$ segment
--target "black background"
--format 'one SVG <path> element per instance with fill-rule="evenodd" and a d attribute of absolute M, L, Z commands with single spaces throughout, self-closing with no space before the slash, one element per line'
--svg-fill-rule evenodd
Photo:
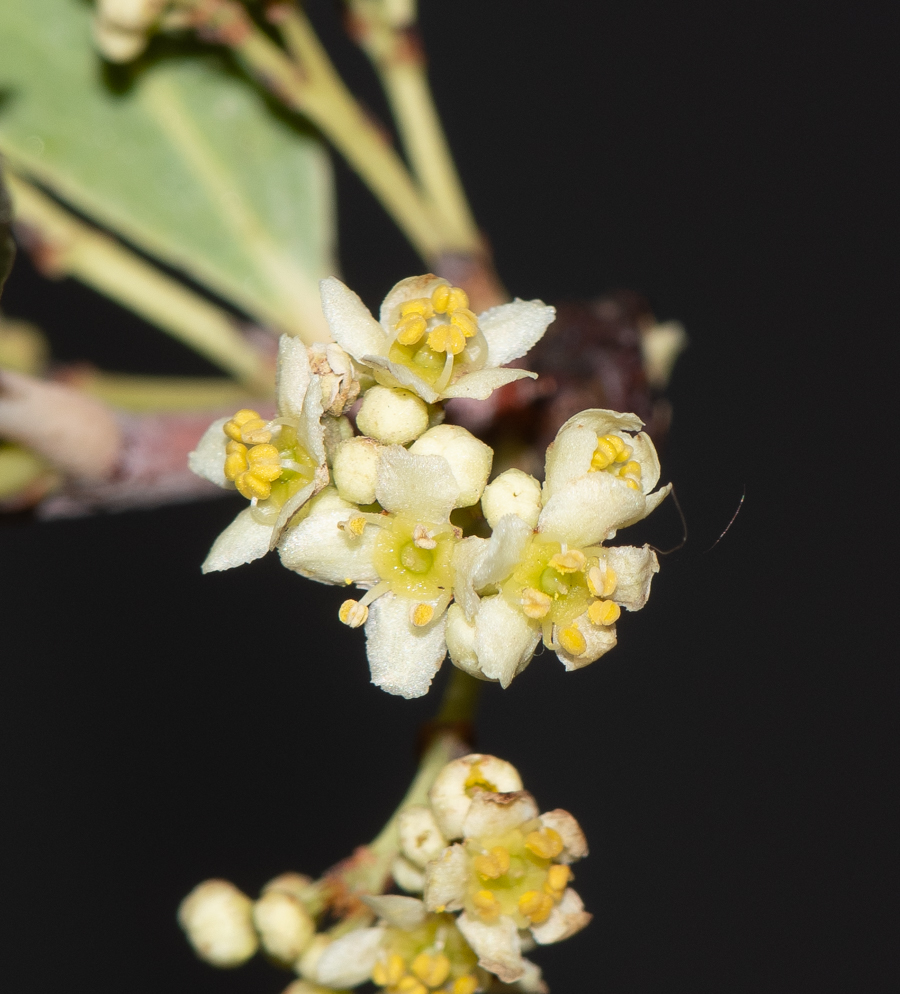
<path fill-rule="evenodd" d="M 670 388 L 676 416 L 663 462 L 689 520 L 688 546 L 665 560 L 646 610 L 621 622 L 619 647 L 600 662 L 571 676 L 546 654 L 505 692 L 489 686 L 478 721 L 478 747 L 514 761 L 543 807 L 567 807 L 581 819 L 593 849 L 576 882 L 596 920 L 581 936 L 537 954 L 555 992 L 788 992 L 897 989 L 886 967 L 894 933 L 889 866 L 889 711 L 897 654 L 892 552 L 896 507 L 889 471 L 896 461 L 890 371 L 897 331 L 896 171 L 887 156 L 896 126 L 894 18 L 887 4 L 721 3 L 604 5 L 422 0 L 422 17 L 436 95 L 478 218 L 491 237 L 501 274 L 513 293 L 552 301 L 624 286 L 646 293 L 660 319 L 682 319 L 692 338 Z M 4 966 L 17 992 L 61 990 L 278 994 L 289 978 L 260 961 L 227 973 L 196 961 L 173 921 L 178 900 L 201 878 L 226 875 L 250 893 L 285 869 L 318 873 L 378 831 L 414 768 L 413 739 L 436 702 L 392 699 L 368 684 L 362 637 L 334 620 L 342 594 L 286 573 L 274 558 L 204 579 L 198 563 L 240 505 L 230 501 L 42 525 L 18 518 L 2 527 L 3 898 L 9 918 Z M 78 285 L 43 283 L 21 257 L 3 298 L 6 313 L 41 320 L 60 360 L 87 358 L 119 371 L 207 372 L 199 359 Z M 371 305 L 420 264 L 356 179 L 337 164 L 343 275 Z M 310 10 L 354 87 L 377 114 L 384 108 L 366 61 L 341 38 L 333 8 L 319 1 Z M 678 520 L 661 511 L 652 538 L 677 540 Z M 743 508 L 725 538 L 710 550 L 745 494 Z"/>

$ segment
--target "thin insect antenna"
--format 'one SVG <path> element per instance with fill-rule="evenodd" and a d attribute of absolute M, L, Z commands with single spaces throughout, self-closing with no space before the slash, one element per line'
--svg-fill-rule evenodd
<path fill-rule="evenodd" d="M 738 506 L 728 524 L 724 530 L 709 549 L 705 550 L 704 554 L 710 552 L 724 537 L 734 523 L 743 505 L 746 495 L 746 484 L 744 487 Z"/>
<path fill-rule="evenodd" d="M 651 545 L 649 547 L 661 555 L 667 555 L 679 550 L 684 547 L 688 539 L 688 530 L 686 518 L 677 496 L 674 484 L 670 493 L 681 520 L 683 532 L 683 538 L 678 544 L 667 550 L 662 550 L 655 546 Z"/>

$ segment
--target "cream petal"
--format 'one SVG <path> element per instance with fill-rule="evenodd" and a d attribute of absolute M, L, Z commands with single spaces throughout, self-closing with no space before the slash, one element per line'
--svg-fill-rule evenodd
<path fill-rule="evenodd" d="M 203 573 L 227 570 L 253 561 L 263 556 L 268 552 L 272 530 L 271 526 L 259 524 L 252 516 L 252 510 L 248 507 L 239 513 L 229 526 L 218 536 L 202 566 Z"/>
<path fill-rule="evenodd" d="M 422 925 L 427 917 L 427 912 L 422 900 L 402 895 L 385 895 L 373 896 L 363 895 L 360 899 L 381 919 L 389 925 L 406 931 L 410 931 Z"/>
<path fill-rule="evenodd" d="M 398 855 L 392 863 L 391 872 L 394 880 L 398 887 L 410 893 L 422 893 L 424 886 L 424 874 L 422 870 L 404 857 Z"/>
<path fill-rule="evenodd" d="M 512 513 L 501 518 L 486 545 L 481 547 L 480 554 L 472 573 L 471 581 L 476 591 L 490 584 L 499 583 L 508 577 L 519 563 L 529 542 L 533 535 L 533 529 L 523 520 Z"/>
<path fill-rule="evenodd" d="M 434 289 L 439 285 L 450 285 L 448 280 L 430 273 L 406 278 L 400 281 L 388 292 L 381 306 L 379 317 L 382 326 L 388 335 L 392 334 L 394 324 L 399 316 L 398 311 L 400 305 L 409 300 L 430 296 Z"/>
<path fill-rule="evenodd" d="M 430 808 L 423 805 L 413 805 L 403 810 L 398 819 L 400 849 L 404 856 L 420 867 L 424 867 L 429 861 L 435 858 L 448 846 Z"/>
<path fill-rule="evenodd" d="M 400 446 L 387 446 L 382 450 L 376 486 L 376 497 L 381 506 L 387 510 L 426 523 L 439 523 L 447 521 L 459 494 L 459 487 L 448 462 L 441 456 L 432 455 L 422 456 L 413 455 Z"/>
<path fill-rule="evenodd" d="M 491 680 L 482 672 L 479 659 L 475 650 L 475 639 L 476 631 L 475 624 L 468 621 L 461 607 L 454 602 L 448 609 L 446 630 L 445 634 L 449 656 L 453 665 L 477 679 L 496 683 L 496 680 Z"/>
<path fill-rule="evenodd" d="M 270 550 L 275 548 L 287 524 L 296 512 L 328 483 L 328 470 L 324 465 L 317 468 L 316 477 L 313 481 L 290 498 L 282 507 L 272 529 L 272 534 L 270 540 Z"/>
<path fill-rule="evenodd" d="M 537 374 L 527 370 L 519 369 L 489 367 L 464 374 L 443 391 L 441 397 L 450 399 L 457 398 L 465 398 L 477 400 L 485 400 L 496 390 L 512 382 L 525 378 L 537 379 Z"/>
<path fill-rule="evenodd" d="M 366 354 L 361 361 L 373 368 L 373 375 L 382 385 L 407 389 L 416 394 L 428 404 L 436 403 L 441 397 L 426 381 L 415 374 L 406 366 L 392 362 L 382 356 L 374 354 Z"/>
<path fill-rule="evenodd" d="M 641 483 L 644 494 L 649 494 L 659 481 L 661 469 L 657 452 L 650 436 L 646 432 L 641 432 L 632 437 L 624 436 L 633 449 L 631 458 L 639 462 L 642 468 Z"/>
<path fill-rule="evenodd" d="M 474 753 L 447 763 L 438 774 L 429 792 L 429 800 L 437 822 L 446 839 L 462 838 L 462 826 L 472 802 L 466 787 L 467 782 L 474 772 L 478 774 L 478 779 L 489 784 L 501 793 L 522 790 L 521 776 L 512 764 L 491 755 Z"/>
<path fill-rule="evenodd" d="M 475 651 L 480 669 L 486 678 L 499 681 L 503 689 L 507 688 L 515 676 L 524 670 L 533 657 L 541 636 L 539 626 L 534 624 L 520 611 L 509 605 L 501 594 L 482 599 L 475 623 Z"/>
<path fill-rule="evenodd" d="M 559 904 L 555 906 L 547 920 L 540 925 L 532 926 L 531 931 L 536 941 L 542 945 L 550 944 L 569 938 L 585 927 L 590 921 L 593 916 L 584 910 L 583 903 L 577 893 L 569 887 L 565 892 Z"/>
<path fill-rule="evenodd" d="M 567 864 L 586 857 L 589 851 L 585 836 L 578 822 L 569 812 L 562 809 L 554 809 L 540 815 L 540 820 L 543 827 L 552 829 L 559 834 L 565 847 L 562 853 L 555 859 L 559 862 Z"/>
<path fill-rule="evenodd" d="M 325 430 L 322 420 L 324 412 L 321 390 L 318 389 L 319 377 L 315 376 L 314 381 L 314 387 L 308 391 L 303 406 L 298 427 L 298 437 L 301 443 L 318 464 L 324 463 L 326 459 L 325 442 Z"/>
<path fill-rule="evenodd" d="M 334 340 L 347 352 L 357 360 L 368 354 L 383 354 L 387 348 L 387 340 L 381 327 L 357 295 L 336 278 L 329 277 L 319 282 L 323 312 Z"/>
<path fill-rule="evenodd" d="M 478 318 L 479 326 L 488 343 L 488 365 L 501 366 L 526 354 L 544 334 L 547 328 L 555 318 L 555 309 L 539 300 L 525 301 L 517 298 L 513 303 L 502 304 L 480 314 Z"/>
<path fill-rule="evenodd" d="M 584 667 L 595 661 L 615 646 L 617 642 L 616 626 L 596 626 L 592 624 L 586 613 L 576 619 L 574 623 L 585 639 L 586 645 L 585 652 L 576 657 L 567 652 L 560 646 L 556 646 L 556 652 L 566 671 L 570 672 Z"/>
<path fill-rule="evenodd" d="M 484 552 L 484 546 L 488 545 L 488 540 L 473 535 L 456 543 L 453 550 L 454 598 L 469 622 L 473 620 L 479 604 L 479 599 L 473 584 L 473 574 L 476 566 Z M 474 628 L 471 636 L 474 640 Z"/>
<path fill-rule="evenodd" d="M 446 654 L 445 630 L 446 612 L 426 626 L 416 627 L 409 622 L 410 600 L 388 593 L 371 603 L 365 627 L 368 657 L 372 683 L 389 693 L 411 699 L 426 694 Z"/>
<path fill-rule="evenodd" d="M 316 980 L 323 985 L 333 988 L 344 989 L 354 987 L 368 980 L 377 961 L 385 934 L 385 929 L 380 926 L 355 930 L 337 939 L 326 948 L 319 958 L 315 968 Z"/>
<path fill-rule="evenodd" d="M 524 823 L 538 817 L 539 811 L 533 796 L 528 791 L 521 790 L 503 793 L 485 791 L 476 792 L 463 823 L 463 834 L 465 838 L 478 839 L 503 835 Z"/>
<path fill-rule="evenodd" d="M 469 873 L 469 859 L 462 845 L 456 844 L 448 847 L 438 858 L 428 863 L 425 869 L 425 884 L 423 896 L 425 907 L 431 912 L 455 911 L 461 909 L 464 904 Z"/>
<path fill-rule="evenodd" d="M 523 964 L 525 968 L 524 974 L 517 982 L 516 987 L 524 994 L 549 994 L 549 988 L 542 978 L 542 972 L 539 966 L 527 959 L 523 959 Z M 284 994 L 289 994 L 289 992 L 284 992 Z"/>
<path fill-rule="evenodd" d="M 620 524 L 618 528 L 624 528 L 634 524 L 648 516 L 657 508 L 673 489 L 673 485 L 670 483 L 645 497 L 644 504 L 639 513 Z"/>
<path fill-rule="evenodd" d="M 616 432 L 633 447 L 634 439 L 627 432 L 638 431 L 644 424 L 636 415 L 601 409 L 588 409 L 570 418 L 561 428 L 547 452 L 545 472 L 545 500 L 571 481 L 589 471 L 591 459 L 596 448 L 598 436 Z"/>
<path fill-rule="evenodd" d="M 223 430 L 223 426 L 231 418 L 225 417 L 215 420 L 204 433 L 197 445 L 196 449 L 188 455 L 188 466 L 196 474 L 223 488 L 234 489 L 234 484 L 226 479 L 224 474 L 225 450 L 228 439 Z"/>
<path fill-rule="evenodd" d="M 302 410 L 311 378 L 307 347 L 301 339 L 284 334 L 280 337 L 276 373 L 276 402 L 279 415 L 299 419 L 302 414 Z"/>
<path fill-rule="evenodd" d="M 646 499 L 640 491 L 628 487 L 625 482 L 603 472 L 594 472 L 576 479 L 550 497 L 541 513 L 537 531 L 548 538 L 579 548 L 588 547 L 613 537 L 618 529 L 642 517 Z"/>
<path fill-rule="evenodd" d="M 642 548 L 627 546 L 609 548 L 607 555 L 607 565 L 615 571 L 617 584 L 611 598 L 630 612 L 640 610 L 646 603 L 649 596 L 653 575 L 660 571 L 656 554 L 646 544 Z"/>
<path fill-rule="evenodd" d="M 479 965 L 495 975 L 504 983 L 513 983 L 521 978 L 526 971 L 522 956 L 518 931 L 514 922 L 510 917 L 502 916 L 492 925 L 470 917 L 464 912 L 457 920 L 458 928 L 479 958 Z"/>
<path fill-rule="evenodd" d="M 338 527 L 359 509 L 354 505 L 342 500 L 334 489 L 329 487 L 308 503 L 309 510 L 298 523 L 288 528 L 282 536 L 278 548 L 282 563 L 288 568 L 304 576 L 324 583 L 335 584 L 355 583 L 362 584 L 375 584 L 380 578 L 372 560 L 379 530 L 377 525 L 367 525 L 361 536 L 356 537 Z"/>

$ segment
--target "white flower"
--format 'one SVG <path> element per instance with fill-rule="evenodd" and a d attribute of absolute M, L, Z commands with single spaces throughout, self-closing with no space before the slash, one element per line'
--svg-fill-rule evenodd
<path fill-rule="evenodd" d="M 490 540 L 471 538 L 457 546 L 455 603 L 449 610 L 446 637 L 452 660 L 461 670 L 506 685 L 529 664 L 540 639 L 555 651 L 567 670 L 578 669 L 596 660 L 616 644 L 616 622 L 623 608 L 632 612 L 644 607 L 658 563 L 651 548 L 603 546 L 618 530 L 647 516 L 670 491 L 670 486 L 653 491 L 659 478 L 659 462 L 652 442 L 645 433 L 631 434 L 642 426 L 637 416 L 590 409 L 567 421 L 547 451 L 546 473 L 535 530 L 534 499 L 525 502 L 527 521 L 514 512 L 493 520 L 494 530 Z M 537 491 L 518 480 L 516 486 L 532 494 Z M 503 498 L 496 510 L 517 506 Z"/>
<path fill-rule="evenodd" d="M 284 534 L 278 547 L 282 561 L 288 568 L 317 581 L 333 584 L 354 584 L 368 591 L 360 601 L 346 600 L 340 611 L 341 620 L 355 628 L 364 624 L 372 682 L 388 692 L 410 698 L 425 695 L 446 653 L 445 630 L 446 609 L 453 594 L 452 554 L 461 534 L 448 519 L 460 496 L 460 487 L 446 458 L 438 455 L 415 455 L 396 445 L 380 448 L 375 495 L 383 513 L 364 512 L 329 487 L 319 495 Z"/>
<path fill-rule="evenodd" d="M 276 392 L 276 417 L 267 423 L 255 411 L 243 410 L 231 418 L 219 419 L 211 425 L 189 457 L 190 469 L 221 487 L 238 490 L 252 502 L 218 537 L 202 567 L 204 572 L 228 569 L 255 560 L 274 548 L 285 526 L 296 512 L 328 482 L 322 418 L 323 406 L 319 378 L 311 373 L 306 346 L 300 340 L 283 334 L 279 346 Z"/>
<path fill-rule="evenodd" d="M 320 285 L 324 312 L 333 337 L 357 362 L 369 367 L 375 378 L 385 386 L 406 388 L 431 405 L 445 398 L 462 397 L 484 400 L 497 388 L 522 377 L 534 378 L 535 374 L 519 369 L 500 369 L 504 364 L 522 356 L 540 339 L 555 316 L 555 310 L 539 301 L 516 301 L 493 308 L 477 316 L 468 307 L 468 299 L 464 291 L 431 274 L 404 279 L 389 292 L 382 305 L 378 323 L 357 295 L 335 278 L 324 279 Z"/>

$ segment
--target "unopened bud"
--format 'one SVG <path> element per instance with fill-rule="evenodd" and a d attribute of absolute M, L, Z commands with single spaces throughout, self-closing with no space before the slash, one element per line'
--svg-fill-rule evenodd
<path fill-rule="evenodd" d="M 258 939 L 251 919 L 252 900 L 227 880 L 212 879 L 201 883 L 183 901 L 178 912 L 178 921 L 198 955 L 207 962 L 220 967 L 234 967 L 246 961 L 258 950 Z"/>
<path fill-rule="evenodd" d="M 535 478 L 517 469 L 510 469 L 501 474 L 484 489 L 481 499 L 483 513 L 490 526 L 495 528 L 499 520 L 507 514 L 514 514 L 521 518 L 532 528 L 536 527 L 541 510 L 541 485 Z"/>
<path fill-rule="evenodd" d="M 298 959 L 315 933 L 315 923 L 307 910 L 296 897 L 278 890 L 268 890 L 253 906 L 252 917 L 264 948 L 268 953 L 283 964 L 290 965 Z"/>
<path fill-rule="evenodd" d="M 450 840 L 462 837 L 462 826 L 471 805 L 474 793 L 479 790 L 502 793 L 522 790 L 522 783 L 519 773 L 512 764 L 491 755 L 472 754 L 448 763 L 438 774 L 429 792 L 429 800 L 437 822 L 445 838 Z"/>
<path fill-rule="evenodd" d="M 446 459 L 460 488 L 460 495 L 456 502 L 456 507 L 466 507 L 477 503 L 485 487 L 492 465 L 493 449 L 469 433 L 466 429 L 456 425 L 440 425 L 430 429 L 413 443 L 409 450 L 415 455 L 440 455 Z"/>
<path fill-rule="evenodd" d="M 335 453 L 332 467 L 334 482 L 341 497 L 349 502 L 361 505 L 366 505 L 374 503 L 379 458 L 382 447 L 374 438 L 358 436 L 340 443 Z"/>
<path fill-rule="evenodd" d="M 417 438 L 427 429 L 429 417 L 427 405 L 419 397 L 407 390 L 376 385 L 367 390 L 357 418 L 357 426 L 362 433 L 386 444 L 405 444 Z"/>
<path fill-rule="evenodd" d="M 395 859 L 391 869 L 394 880 L 401 889 L 407 892 L 420 894 L 424 887 L 424 875 L 420 869 L 407 859 L 401 856 Z"/>
<path fill-rule="evenodd" d="M 447 844 L 430 809 L 426 806 L 414 805 L 403 810 L 398 819 L 399 827 L 400 847 L 403 855 L 415 864 L 422 867 L 441 853 Z"/>

